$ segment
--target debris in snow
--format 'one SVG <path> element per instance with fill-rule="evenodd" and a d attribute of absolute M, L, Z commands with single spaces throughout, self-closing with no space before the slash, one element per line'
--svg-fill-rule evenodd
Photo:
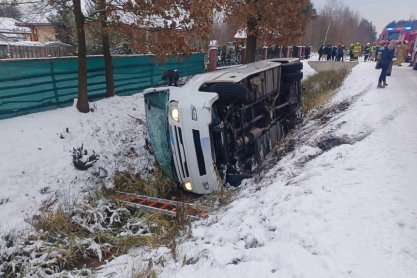
<path fill-rule="evenodd" d="M 96 151 L 93 151 L 91 155 L 88 156 L 88 152 L 85 148 L 84 150 L 83 143 L 81 146 L 77 148 L 73 148 L 73 155 L 72 153 L 73 159 L 73 165 L 74 165 L 76 169 L 83 171 L 93 166 L 94 163 L 98 161 L 99 157 L 100 156 L 94 152 Z"/>

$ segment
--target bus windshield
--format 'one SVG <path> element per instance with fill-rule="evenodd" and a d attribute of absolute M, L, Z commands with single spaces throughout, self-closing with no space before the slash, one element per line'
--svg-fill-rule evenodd
<path fill-rule="evenodd" d="M 169 90 L 164 90 L 162 91 L 157 91 L 145 94 L 145 107 L 149 138 L 153 150 L 154 156 L 161 169 L 167 176 L 173 180 L 176 180 L 176 177 L 173 165 L 172 157 L 172 153 L 169 142 L 168 110 L 169 100 Z"/>
<path fill-rule="evenodd" d="M 392 32 L 388 32 L 387 40 L 389 41 L 394 40 L 398 40 L 400 32 L 398 31 L 390 31 Z"/>

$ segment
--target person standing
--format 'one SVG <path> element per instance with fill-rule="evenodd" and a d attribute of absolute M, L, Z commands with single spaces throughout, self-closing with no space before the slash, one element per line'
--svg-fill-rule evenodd
<path fill-rule="evenodd" d="M 349 55 L 350 61 L 354 61 L 354 53 L 353 55 L 354 44 L 351 44 L 350 48 L 349 49 Z"/>
<path fill-rule="evenodd" d="M 354 56 L 354 60 L 357 61 L 358 61 L 359 56 L 360 56 L 362 51 L 361 46 L 359 42 L 355 42 L 357 43 L 355 44 L 353 50 Z"/>
<path fill-rule="evenodd" d="M 365 63 L 368 59 L 370 55 L 371 51 L 370 43 L 367 43 L 366 47 L 364 49 L 364 61 Z"/>
<path fill-rule="evenodd" d="M 392 40 L 391 42 L 393 46 L 393 49 L 389 50 L 392 52 L 392 56 L 394 57 L 390 63 L 387 70 L 386 76 L 391 76 L 392 68 L 393 65 L 397 55 L 395 52 L 397 48 L 395 47 L 396 43 L 395 40 Z"/>
<path fill-rule="evenodd" d="M 376 54 L 375 56 L 376 49 L 377 47 L 375 42 L 374 42 L 371 47 L 371 54 L 370 59 L 371 61 L 375 61 L 375 58 Z"/>
<path fill-rule="evenodd" d="M 399 43 L 398 46 L 398 52 L 396 65 L 398 66 L 402 66 L 403 61 L 404 63 L 406 52 L 407 54 L 407 46 L 406 41 L 403 41 L 403 43 Z"/>
<path fill-rule="evenodd" d="M 332 50 L 332 48 L 330 44 L 328 44 L 325 48 L 325 52 L 327 56 L 327 61 L 331 60 Z"/>
<path fill-rule="evenodd" d="M 324 47 L 325 46 L 321 45 L 318 51 L 319 57 L 319 62 L 322 58 L 323 53 L 324 55 Z"/>
<path fill-rule="evenodd" d="M 394 51 L 393 53 L 394 46 L 392 42 L 390 42 L 387 47 L 384 47 L 381 54 L 381 58 L 379 62 L 381 67 L 381 73 L 379 77 L 378 82 L 377 88 L 384 88 L 388 85 L 386 82 L 386 74 L 389 66 L 391 62 L 394 57 Z"/>
<path fill-rule="evenodd" d="M 336 46 L 332 46 L 332 49 L 331 60 L 334 60 L 332 61 L 336 60 L 337 51 L 337 47 Z"/>
<path fill-rule="evenodd" d="M 339 45 L 337 49 L 337 55 L 336 60 L 338 61 L 342 61 L 344 60 L 343 55 L 344 57 L 344 46 Z"/>
<path fill-rule="evenodd" d="M 381 41 L 378 46 L 376 52 L 375 57 L 376 55 L 376 61 L 380 61 L 381 58 L 381 54 L 387 43 L 387 41 Z"/>

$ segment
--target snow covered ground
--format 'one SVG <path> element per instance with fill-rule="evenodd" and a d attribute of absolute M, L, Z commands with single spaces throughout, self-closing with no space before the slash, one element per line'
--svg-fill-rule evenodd
<path fill-rule="evenodd" d="M 137 249 L 110 262 L 98 270 L 98 277 L 128 277 L 146 267 L 150 258 L 159 277 L 416 277 L 417 270 L 417 134 L 417 73 L 406 67 L 394 67 L 386 89 L 376 89 L 379 72 L 374 69 L 374 63 L 360 63 L 353 71 L 327 109 L 318 117 L 312 116 L 288 137 L 296 142 L 295 150 L 283 158 L 264 175 L 245 182 L 241 190 L 232 203 L 207 219 L 193 223 L 192 238 L 177 244 L 178 262 L 174 262 L 168 249 L 164 247 L 156 250 Z M 96 172 L 104 183 L 108 183 L 113 172 L 130 166 L 143 171 L 153 162 L 144 149 L 143 125 L 139 119 L 144 119 L 143 98 L 140 94 L 129 97 L 117 97 L 96 102 L 94 113 L 80 114 L 72 107 L 0 121 L 0 232 L 25 225 L 24 218 L 30 218 L 46 199 L 57 198 L 65 203 L 73 203 L 81 192 L 97 181 L 91 177 L 91 172 Z M 72 164 L 72 149 L 83 144 L 89 152 L 93 150 L 100 155 L 99 161 L 86 172 L 76 171 Z M 312 74 L 312 69 L 306 65 L 304 75 Z"/>
<path fill-rule="evenodd" d="M 193 224 L 193 237 L 178 245 L 177 264 L 173 261 L 168 250 L 162 249 L 149 253 L 135 251 L 130 255 L 118 258 L 103 268 L 99 276 L 129 277 L 128 268 L 133 269 L 150 257 L 155 261 L 166 260 L 164 267 L 156 266 L 158 277 L 373 277 L 416 277 L 417 267 L 417 166 L 417 73 L 406 67 L 395 67 L 385 89 L 375 88 L 380 71 L 374 70 L 374 63 L 360 63 L 353 71 L 330 105 L 329 112 L 323 117 L 311 119 L 292 135 L 297 142 L 296 150 L 285 157 L 263 177 L 262 181 L 248 180 L 236 199 L 219 213 L 207 219 Z"/>
<path fill-rule="evenodd" d="M 133 96 L 112 98 L 95 102 L 92 106 L 95 112 L 86 114 L 78 113 L 75 107 L 70 107 L 47 112 L 37 113 L 0 121 L 0 181 L 0 233 L 11 229 L 27 227 L 25 219 L 30 219 L 44 202 L 49 203 L 56 199 L 67 206 L 73 205 L 75 201 L 81 197 L 80 191 L 86 190 L 100 179 L 105 185 L 110 183 L 113 172 L 132 168 L 142 171 L 153 164 L 153 160 L 144 149 L 144 126 L 139 119 L 145 119 L 143 96 L 139 94 Z M 100 155 L 98 162 L 87 171 L 76 170 L 72 162 L 72 149 L 82 146 L 90 155 L 93 151 Z M 97 178 L 93 179 L 92 172 L 96 173 Z"/>

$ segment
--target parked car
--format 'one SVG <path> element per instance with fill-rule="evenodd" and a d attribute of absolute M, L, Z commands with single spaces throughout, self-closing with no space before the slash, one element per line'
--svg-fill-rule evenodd
<path fill-rule="evenodd" d="M 149 89 L 145 90 L 146 115 L 149 138 L 156 160 L 163 172 L 187 191 L 204 194 L 219 190 L 224 183 L 238 185 L 245 178 L 249 177 L 270 151 L 279 144 L 289 128 L 291 128 L 300 116 L 301 102 L 301 84 L 303 64 L 296 58 L 282 58 L 262 61 L 194 76 L 182 87 L 169 86 Z"/>

